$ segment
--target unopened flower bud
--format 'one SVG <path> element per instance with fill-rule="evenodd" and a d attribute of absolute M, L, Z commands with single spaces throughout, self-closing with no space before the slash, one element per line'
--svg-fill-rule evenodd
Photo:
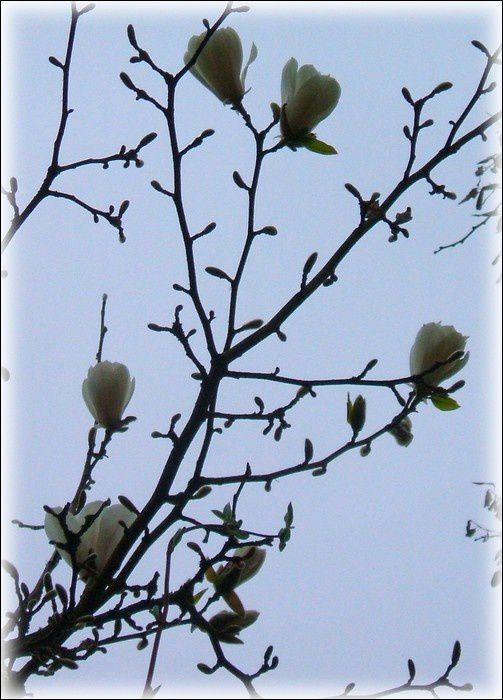
<path fill-rule="evenodd" d="M 135 379 L 130 377 L 129 369 L 123 364 L 104 361 L 98 363 L 89 369 L 87 379 L 84 380 L 82 387 L 82 394 L 88 409 L 99 425 L 107 429 L 112 429 L 120 423 L 123 413 L 131 398 L 135 387 Z"/>
<path fill-rule="evenodd" d="M 352 404 L 348 393 L 347 402 L 347 421 L 351 427 L 355 436 L 361 431 L 365 423 L 366 417 L 366 400 L 360 395 L 358 395 Z"/>
<path fill-rule="evenodd" d="M 192 74 L 225 104 L 239 105 L 245 93 L 245 83 L 248 67 L 255 59 L 257 55 L 257 49 L 253 43 L 248 62 L 242 71 L 243 53 L 241 41 L 236 31 L 231 28 L 219 28 L 211 37 L 199 55 L 196 62 L 191 68 Z M 194 36 L 190 39 L 184 58 L 185 65 L 190 61 L 207 35 L 207 31 Z"/>
<path fill-rule="evenodd" d="M 409 417 L 407 416 L 389 430 L 390 434 L 394 437 L 398 445 L 407 447 L 411 443 L 413 439 L 412 428 L 412 423 Z"/>

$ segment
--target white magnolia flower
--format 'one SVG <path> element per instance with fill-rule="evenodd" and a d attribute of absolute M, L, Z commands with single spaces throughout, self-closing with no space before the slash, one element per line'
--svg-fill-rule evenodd
<path fill-rule="evenodd" d="M 266 551 L 255 546 L 246 546 L 241 548 L 236 549 L 233 556 L 236 560 L 220 566 L 216 573 L 216 577 L 215 584 L 218 589 L 224 590 L 228 587 L 232 590 L 254 576 L 262 566 L 266 557 Z"/>
<path fill-rule="evenodd" d="M 322 75 L 311 65 L 304 65 L 299 68 L 296 59 L 291 58 L 283 68 L 281 83 L 281 99 L 282 103 L 281 126 L 283 136 L 286 141 L 293 141 L 308 136 L 318 124 L 332 113 L 338 102 L 341 92 L 340 87 L 336 79 L 329 75 Z"/>
<path fill-rule="evenodd" d="M 266 557 L 266 551 L 255 546 L 247 546 L 236 549 L 233 556 L 240 557 L 240 562 L 236 564 L 240 569 L 240 573 L 239 580 L 237 585 L 240 585 L 257 574 L 264 562 Z"/>
<path fill-rule="evenodd" d="M 124 526 L 129 527 L 137 516 L 122 504 L 117 504 L 110 506 L 104 506 L 104 502 L 99 500 L 87 503 L 78 514 L 66 513 L 66 524 L 70 532 L 75 533 L 82 532 L 76 554 L 76 561 L 81 579 L 86 580 L 101 572 L 115 548 L 124 535 Z M 58 544 L 66 544 L 66 539 L 64 531 L 56 516 L 46 512 L 44 525 L 46 534 L 50 541 L 54 542 L 61 556 L 68 564 L 72 566 L 72 556 L 68 550 L 57 546 Z M 55 513 L 61 513 L 62 507 L 52 508 Z M 82 529 L 91 521 L 88 529 Z"/>
<path fill-rule="evenodd" d="M 214 33 L 203 49 L 191 71 L 196 78 L 225 104 L 239 105 L 245 93 L 245 81 L 249 65 L 257 58 L 257 48 L 253 43 L 250 54 L 246 65 L 242 71 L 243 53 L 241 41 L 236 31 L 231 28 L 221 28 Z M 184 58 L 185 65 L 191 60 L 207 33 L 203 32 L 202 34 L 193 36 L 190 40 Z"/>
<path fill-rule="evenodd" d="M 131 398 L 135 387 L 135 379 L 130 377 L 129 369 L 124 364 L 104 361 L 98 363 L 89 369 L 87 379 L 83 381 L 82 390 L 83 397 L 89 410 L 97 422 L 103 427 L 109 429 L 117 425 L 121 420 L 123 413 Z"/>
<path fill-rule="evenodd" d="M 461 334 L 452 326 L 444 326 L 440 323 L 431 322 L 422 326 L 417 335 L 410 352 L 410 375 L 417 375 L 425 373 L 421 382 L 430 387 L 436 387 L 462 369 L 466 364 L 469 358 L 469 352 L 461 358 L 450 363 L 442 365 L 431 372 L 427 372 L 439 362 L 446 362 L 455 352 L 464 351 L 468 337 Z"/>

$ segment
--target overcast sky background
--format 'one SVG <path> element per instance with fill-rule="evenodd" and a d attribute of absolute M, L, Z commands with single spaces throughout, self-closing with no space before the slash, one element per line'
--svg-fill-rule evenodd
<path fill-rule="evenodd" d="M 460 376 L 467 386 L 456 395 L 463 408 L 446 414 L 424 405 L 413 421 L 414 440 L 407 450 L 385 435 L 364 459 L 356 451 L 331 464 L 324 478 L 301 474 L 274 483 L 270 494 L 259 485 L 244 488 L 239 515 L 248 529 L 278 532 L 288 503 L 293 502 L 295 531 L 283 554 L 271 547 L 261 573 L 239 590 L 245 606 L 262 612 L 256 624 L 242 633 L 245 646 L 228 648 L 229 658 L 249 672 L 259 668 L 265 647 L 273 643 L 280 667 L 257 683 L 258 692 L 267 697 L 336 695 L 352 680 L 361 692 L 397 685 L 407 680 L 407 658 L 416 660 L 418 682 L 430 682 L 445 671 L 456 638 L 464 651 L 452 681 L 475 683 L 475 697 L 500 697 L 495 662 L 496 608 L 501 592 L 490 588 L 496 545 L 475 543 L 463 536 L 468 517 L 493 527 L 496 523 L 482 507 L 484 491 L 471 482 L 493 480 L 498 459 L 499 305 L 498 269 L 490 265 L 501 244 L 492 230 L 483 230 L 464 245 L 436 256 L 433 250 L 462 236 L 472 226 L 472 205 L 440 200 L 422 183 L 400 199 L 394 212 L 412 206 L 411 237 L 389 245 L 387 228 L 376 226 L 339 267 L 337 284 L 321 290 L 283 326 L 288 342 L 270 339 L 233 367 L 306 378 L 344 377 L 359 373 L 371 358 L 380 359 L 372 378 L 407 376 L 410 348 L 421 325 L 434 320 L 453 325 L 469 338 L 470 360 Z M 152 430 L 166 431 L 172 414 L 188 415 L 197 391 L 193 368 L 173 337 L 148 331 L 147 323 L 170 324 L 175 306 L 182 302 L 185 328 L 196 322 L 188 300 L 172 289 L 173 282 L 185 284 L 184 258 L 172 202 L 150 188 L 152 178 L 170 188 L 170 146 L 159 113 L 128 91 L 117 77 L 122 70 L 162 101 L 164 83 L 144 65 L 130 65 L 126 26 L 133 22 L 139 42 L 165 70 L 178 71 L 190 36 L 203 32 L 201 18 L 216 19 L 224 3 L 101 3 L 78 24 L 70 89 L 71 116 L 62 150 L 62 162 L 110 154 L 155 130 L 160 137 L 144 150 L 144 168 L 85 168 L 59 179 L 56 186 L 102 208 L 131 199 L 125 219 L 126 244 L 120 245 L 115 231 L 66 201 L 45 201 L 16 235 L 1 264 L 9 273 L 2 282 L 9 305 L 4 363 L 12 379 L 4 385 L 10 439 L 4 497 L 10 516 L 31 523 L 43 522 L 43 505 L 63 505 L 73 494 L 84 462 L 91 419 L 81 396 L 81 384 L 96 354 L 102 293 L 109 294 L 104 359 L 126 363 L 136 378 L 136 391 L 127 412 L 139 417 L 126 434 L 115 437 L 96 473 L 95 499 L 126 495 L 141 508 L 157 481 L 170 445 L 150 437 Z M 315 250 L 323 262 L 358 223 L 358 210 L 343 184 L 351 181 L 363 194 L 388 193 L 402 175 L 409 153 L 401 127 L 411 121 L 411 110 L 399 92 L 405 84 L 416 98 L 448 79 L 455 87 L 428 104 L 436 125 L 421 134 L 418 163 L 426 161 L 446 137 L 449 119 L 459 116 L 481 75 L 485 57 L 469 44 L 475 38 L 495 49 L 499 3 L 344 3 L 251 3 L 250 13 L 233 15 L 226 23 L 240 33 L 246 56 L 253 40 L 260 53 L 248 72 L 246 107 L 259 127 L 270 122 L 270 101 L 280 101 L 280 71 L 291 56 L 337 78 L 343 90 L 338 108 L 317 130 L 319 138 L 334 145 L 340 154 L 329 157 L 285 149 L 266 160 L 257 203 L 257 226 L 276 225 L 279 235 L 256 240 L 243 283 L 237 319 L 269 318 L 299 286 L 304 260 Z M 248 180 L 255 147 L 240 118 L 189 75 L 179 87 L 176 113 L 181 145 L 210 127 L 217 133 L 185 159 L 185 204 L 193 233 L 215 220 L 218 228 L 196 245 L 201 289 L 206 307 L 215 309 L 217 337 L 223 339 L 228 286 L 203 272 L 211 264 L 233 273 L 245 236 L 246 198 L 230 177 L 236 168 Z M 69 23 L 69 3 L 26 3 L 4 2 L 9 161 L 2 183 L 17 175 L 21 207 L 33 196 L 47 168 L 59 119 L 60 72 L 46 60 L 50 54 L 63 60 Z M 323 388 L 288 414 L 292 427 L 278 444 L 256 422 L 236 425 L 213 440 L 206 474 L 241 473 L 248 460 L 257 473 L 299 463 L 308 436 L 320 458 L 348 440 L 344 389 Z M 143 689 L 150 648 L 140 653 L 133 642 L 96 655 L 79 670 L 29 682 L 35 697 L 136 697 Z M 222 672 L 208 678 L 196 671 L 196 662 L 214 663 L 206 636 L 183 629 L 164 635 L 155 680 L 163 685 L 159 697 L 247 697 L 239 683 Z M 30 584 L 52 552 L 44 534 L 5 525 L 7 553 Z M 270 409 L 289 401 L 296 392 L 284 387 L 226 381 L 220 396 L 220 410 L 252 411 L 257 393 Z M 474 184 L 475 163 L 498 146 L 477 141 L 437 170 L 434 178 L 463 196 Z M 385 389 L 366 392 L 368 433 L 385 424 L 397 409 Z M 173 589 L 193 573 L 197 557 L 183 546 L 175 554 Z M 157 545 L 130 582 L 146 582 L 163 564 L 165 542 Z M 192 510 L 202 518 L 231 499 L 232 490 L 217 489 Z M 489 98 L 476 111 L 479 122 L 492 110 Z M 174 487 L 183 488 L 194 451 Z M 68 584 L 69 569 L 61 564 L 57 575 Z M 201 332 L 193 344 L 203 351 Z"/>

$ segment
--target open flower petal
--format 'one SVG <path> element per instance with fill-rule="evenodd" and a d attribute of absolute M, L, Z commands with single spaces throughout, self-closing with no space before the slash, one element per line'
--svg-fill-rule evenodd
<path fill-rule="evenodd" d="M 76 556 L 80 577 L 85 581 L 103 569 L 115 548 L 122 538 L 125 532 L 124 525 L 128 527 L 134 522 L 136 515 L 120 503 L 112 506 L 105 506 L 103 501 L 98 501 L 89 502 L 77 515 L 66 513 L 66 525 L 71 532 L 80 533 L 80 542 L 77 549 Z M 65 544 L 66 540 L 64 531 L 55 515 L 47 513 L 44 524 L 47 537 L 53 542 Z M 72 566 L 72 557 L 69 551 L 57 546 L 57 548 L 62 557 L 68 564 Z M 53 508 L 55 513 L 61 513 L 62 508 Z M 97 516 L 90 521 L 91 516 Z"/>
<path fill-rule="evenodd" d="M 333 111 L 337 104 L 340 96 L 340 87 L 336 79 L 329 75 L 321 75 L 314 66 L 309 64 L 299 67 L 295 59 L 291 57 L 282 70 L 281 89 L 282 104 L 281 127 L 284 141 L 293 146 L 305 145 L 305 137 L 312 136 L 313 129 Z"/>
<path fill-rule="evenodd" d="M 423 375 L 420 383 L 430 387 L 436 387 L 462 369 L 466 364 L 469 358 L 469 352 L 460 359 L 448 363 L 449 358 L 457 352 L 464 351 L 468 337 L 461 334 L 452 326 L 444 326 L 440 323 L 429 323 L 422 326 L 417 335 L 410 352 L 410 375 Z M 437 364 L 442 362 L 447 363 L 430 371 Z"/>

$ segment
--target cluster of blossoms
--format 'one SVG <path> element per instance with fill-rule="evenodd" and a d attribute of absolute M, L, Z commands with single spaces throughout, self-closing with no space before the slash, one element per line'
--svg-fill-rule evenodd
<path fill-rule="evenodd" d="M 414 384 L 417 398 L 425 400 L 429 397 L 437 408 L 444 410 L 451 410 L 459 407 L 457 402 L 447 396 L 447 392 L 439 385 L 461 370 L 469 360 L 469 352 L 465 352 L 467 337 L 458 332 L 453 326 L 445 326 L 440 323 L 431 322 L 423 325 L 417 334 L 410 352 L 409 368 L 411 377 L 416 377 Z M 408 446 L 413 439 L 411 419 L 407 416 L 389 430 L 399 445 Z"/>
<path fill-rule="evenodd" d="M 440 323 L 429 323 L 422 326 L 417 335 L 410 352 L 409 369 L 415 392 L 416 399 L 422 401 L 430 399 L 435 406 L 442 410 L 452 410 L 459 407 L 457 402 L 448 395 L 448 391 L 439 385 L 466 366 L 470 354 L 465 351 L 467 337 L 462 335 L 452 326 L 444 326 Z M 359 394 L 353 402 L 348 393 L 347 404 L 347 421 L 351 428 L 355 440 L 364 425 L 366 418 L 366 399 Z M 413 439 L 411 418 L 407 415 L 389 429 L 389 433 L 393 436 L 398 444 L 407 447 Z M 369 454 L 369 446 L 364 446 L 361 451 L 362 456 Z"/>
<path fill-rule="evenodd" d="M 136 517 L 133 512 L 120 503 L 113 505 L 106 502 L 97 500 L 86 504 L 76 516 L 67 510 L 63 515 L 64 509 L 60 507 L 49 509 L 46 513 L 44 526 L 48 538 L 56 547 L 62 558 L 71 566 L 77 569 L 82 580 L 87 581 L 91 580 L 102 571 L 111 555 L 123 536 L 127 528 L 132 524 Z"/>
<path fill-rule="evenodd" d="M 304 147 L 319 153 L 329 154 L 336 153 L 334 148 L 316 139 L 313 129 L 333 111 L 338 103 L 341 91 L 337 80 L 329 75 L 323 75 L 311 65 L 298 66 L 296 59 L 291 58 L 286 64 L 282 72 L 281 83 L 281 107 L 279 111 L 282 136 L 283 142 L 291 148 Z M 207 36 L 207 32 L 191 37 L 184 58 L 186 64 L 190 63 L 199 50 L 196 60 L 190 69 L 193 75 L 225 104 L 239 108 L 246 91 L 245 84 L 247 72 L 250 65 L 257 57 L 257 49 L 253 43 L 248 61 L 243 69 L 243 50 L 239 35 L 231 28 L 217 29 L 204 46 L 200 49 Z"/>
<path fill-rule="evenodd" d="M 87 504 L 75 515 L 68 507 L 46 508 L 45 529 L 48 538 L 56 547 L 64 560 L 78 571 L 83 581 L 88 581 L 101 572 L 127 529 L 134 521 L 136 515 L 121 503 L 113 505 L 108 502 L 94 501 Z M 467 339 L 452 326 L 445 326 L 440 323 L 427 323 L 419 331 L 410 352 L 410 375 L 413 379 L 417 398 L 422 401 L 430 398 L 436 406 L 445 410 L 457 408 L 457 404 L 440 385 L 464 367 L 470 357 L 465 348 Z M 230 607 L 232 611 L 222 611 L 209 620 L 209 624 L 220 639 L 229 643 L 239 643 L 238 633 L 255 621 L 260 613 L 246 610 L 234 590 L 257 573 L 264 563 L 266 551 L 253 546 L 247 546 L 236 550 L 231 560 L 215 571 L 211 566 L 206 572 L 207 578 Z M 126 365 L 104 361 L 90 368 L 82 386 L 83 398 L 96 423 L 108 431 L 120 430 L 129 419 L 123 420 L 123 414 L 134 392 L 135 383 Z M 365 424 L 366 400 L 359 394 L 353 402 L 348 395 L 347 408 L 347 419 L 356 437 Z M 407 416 L 389 430 L 399 445 L 406 446 L 413 440 L 411 419 Z"/>
<path fill-rule="evenodd" d="M 101 572 L 126 530 L 132 523 L 137 515 L 121 503 L 113 505 L 107 502 L 97 500 L 86 504 L 77 514 L 71 513 L 68 505 L 65 509 L 58 507 L 47 509 L 44 526 L 48 538 L 55 545 L 63 560 L 78 570 L 80 577 L 87 582 Z M 125 430 L 124 426 L 131 418 L 123 421 L 123 414 L 133 394 L 135 387 L 135 379 L 131 378 L 129 370 L 124 364 L 103 361 L 90 368 L 87 376 L 82 385 L 82 395 L 87 406 L 97 425 L 108 431 Z"/>
<path fill-rule="evenodd" d="M 93 501 L 84 506 L 78 513 L 71 512 L 70 506 L 51 508 L 46 507 L 45 528 L 47 536 L 66 562 L 74 569 L 85 582 L 92 581 L 104 568 L 111 555 L 137 516 L 122 503 L 110 505 L 110 501 Z M 318 140 L 312 130 L 332 113 L 339 101 L 341 90 L 335 77 L 321 74 L 312 64 L 300 66 L 292 57 L 284 66 L 281 77 L 281 105 L 272 104 L 275 121 L 280 124 L 282 143 L 294 150 L 300 146 L 322 154 L 337 153 L 333 147 Z M 248 68 L 258 55 L 254 44 L 243 69 L 243 51 L 240 38 L 232 28 L 221 28 L 210 36 L 205 32 L 190 39 L 184 60 L 195 77 L 221 101 L 241 112 Z M 431 399 L 437 407 L 449 410 L 458 406 L 439 385 L 463 368 L 470 354 L 464 352 L 467 338 L 450 326 L 429 322 L 420 329 L 410 352 L 410 374 L 418 401 Z M 222 642 L 239 644 L 239 632 L 255 622 L 259 615 L 258 611 L 245 609 L 235 590 L 258 572 L 264 563 L 266 552 L 254 545 L 234 550 L 234 555 L 216 570 L 210 566 L 206 571 L 206 577 L 231 609 L 218 612 L 208 622 L 208 630 Z M 90 368 L 82 386 L 83 398 L 96 424 L 110 433 L 124 430 L 131 418 L 122 419 L 135 388 L 135 381 L 124 364 L 103 361 Z M 348 395 L 347 418 L 355 438 L 365 425 L 366 401 L 360 394 L 353 402 Z M 399 445 L 406 446 L 413 440 L 411 419 L 406 416 L 389 430 Z"/>
<path fill-rule="evenodd" d="M 241 631 L 255 622 L 259 616 L 259 612 L 254 610 L 246 610 L 236 593 L 235 589 L 257 574 L 263 564 L 266 557 L 266 551 L 255 546 L 246 546 L 235 550 L 232 560 L 221 566 L 215 571 L 214 567 L 209 567 L 206 572 L 206 577 L 214 586 L 216 591 L 232 609 L 221 611 L 208 620 L 212 631 L 219 640 L 226 643 L 237 644 L 242 643 L 238 636 Z"/>

